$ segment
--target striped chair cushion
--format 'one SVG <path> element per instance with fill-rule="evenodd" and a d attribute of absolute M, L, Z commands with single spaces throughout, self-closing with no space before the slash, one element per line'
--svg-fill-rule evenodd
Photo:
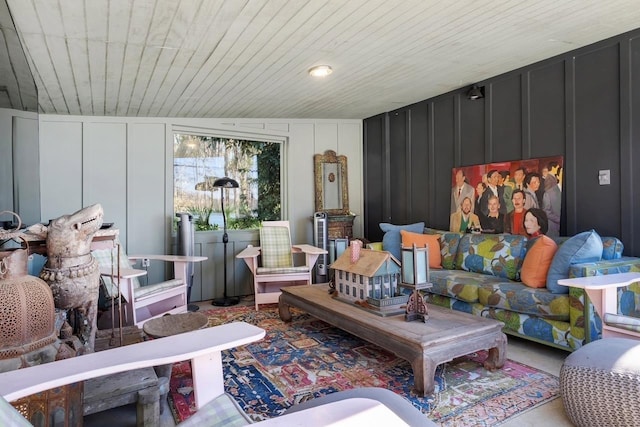
<path fill-rule="evenodd" d="M 296 266 L 298 267 L 274 268 L 262 267 L 258 267 L 257 272 L 259 274 L 279 274 L 298 273 L 309 272 L 309 266 Z"/>
<path fill-rule="evenodd" d="M 628 330 L 636 332 L 640 332 L 640 318 L 633 317 L 610 313 L 605 313 L 604 321 L 607 325 L 617 327 Z"/>
<path fill-rule="evenodd" d="M 293 263 L 290 236 L 288 228 L 279 226 L 269 226 L 260 228 L 260 242 L 262 262 L 262 267 L 267 268 L 286 268 L 293 267 Z"/>
<path fill-rule="evenodd" d="M 180 424 L 181 427 L 198 426 L 206 425 L 213 426 L 236 427 L 248 425 L 252 423 L 250 419 L 244 412 L 233 398 L 229 394 L 224 393 L 206 405 L 189 418 Z"/>

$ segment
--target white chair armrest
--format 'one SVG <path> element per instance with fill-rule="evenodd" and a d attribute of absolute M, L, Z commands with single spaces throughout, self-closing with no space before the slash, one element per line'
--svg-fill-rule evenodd
<path fill-rule="evenodd" d="M 223 392 L 224 381 L 222 373 L 221 351 L 257 341 L 264 337 L 265 330 L 241 321 L 185 333 L 67 359 L 7 372 L 0 373 L 0 394 L 9 402 L 38 392 L 100 376 L 146 367 L 173 363 L 191 358 L 192 364 L 194 390 L 197 407 L 201 407 Z"/>
<path fill-rule="evenodd" d="M 242 258 L 240 259 L 257 257 L 260 255 L 261 251 L 260 252 L 260 247 L 255 247 L 250 245 L 235 256 L 237 257 L 235 258 Z"/>
<path fill-rule="evenodd" d="M 305 254 L 318 255 L 324 254 L 328 253 L 327 250 L 319 248 L 318 247 L 306 244 L 300 244 L 296 245 L 292 245 L 294 252 L 304 252 Z"/>

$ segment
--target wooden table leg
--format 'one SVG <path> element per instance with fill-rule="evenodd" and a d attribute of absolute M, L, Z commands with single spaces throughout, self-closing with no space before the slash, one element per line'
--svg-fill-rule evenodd
<path fill-rule="evenodd" d="M 279 314 L 280 318 L 285 322 L 291 322 L 292 318 L 292 316 L 290 310 L 290 306 L 285 302 L 283 298 L 283 294 L 281 294 L 279 298 L 279 302 L 278 306 Z"/>
<path fill-rule="evenodd" d="M 506 352 L 507 342 L 506 335 L 502 334 L 501 338 L 498 342 L 498 346 L 491 348 L 488 352 L 488 356 L 484 363 L 484 368 L 491 371 L 498 369 L 503 367 L 505 362 L 506 356 Z"/>
<path fill-rule="evenodd" d="M 437 363 L 430 358 L 425 356 L 417 356 L 411 363 L 414 379 L 414 389 L 416 393 L 423 396 L 427 396 L 433 394 L 435 387 L 435 374 L 437 366 Z"/>

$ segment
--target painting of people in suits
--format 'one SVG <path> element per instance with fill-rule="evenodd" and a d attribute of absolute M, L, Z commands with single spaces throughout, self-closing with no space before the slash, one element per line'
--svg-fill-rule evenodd
<path fill-rule="evenodd" d="M 472 203 L 472 212 L 479 217 L 481 223 L 492 223 L 492 230 L 501 229 L 495 223 L 497 216 L 512 220 L 514 207 L 512 199 L 515 190 L 520 190 L 518 197 L 524 196 L 524 209 L 538 208 L 544 211 L 549 221 L 547 236 L 559 236 L 562 201 L 562 191 L 564 164 L 562 156 L 550 157 L 483 164 L 453 168 L 452 173 L 451 200 L 451 214 L 458 212 L 464 199 L 469 198 Z M 505 232 L 512 229 L 512 223 L 503 227 Z M 489 199 L 492 201 L 490 213 Z M 493 212 L 498 205 L 498 213 Z"/>

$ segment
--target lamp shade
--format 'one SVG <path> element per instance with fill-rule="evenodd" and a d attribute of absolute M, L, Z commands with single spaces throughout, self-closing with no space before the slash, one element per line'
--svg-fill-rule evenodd
<path fill-rule="evenodd" d="M 237 188 L 239 187 L 239 183 L 235 180 L 228 177 L 225 177 L 217 179 L 214 182 L 213 187 L 232 188 Z"/>
<path fill-rule="evenodd" d="M 413 247 L 402 247 L 402 261 L 401 266 L 402 282 L 406 284 L 415 285 L 426 284 L 429 280 L 428 273 L 429 265 L 428 258 L 429 260 L 428 247 L 422 248 L 417 248 L 414 244 Z"/>

